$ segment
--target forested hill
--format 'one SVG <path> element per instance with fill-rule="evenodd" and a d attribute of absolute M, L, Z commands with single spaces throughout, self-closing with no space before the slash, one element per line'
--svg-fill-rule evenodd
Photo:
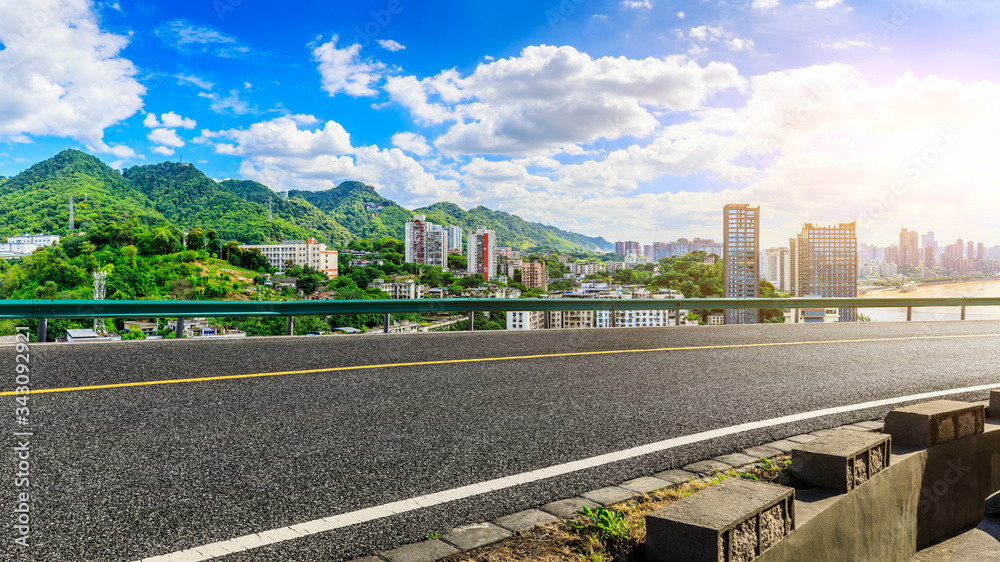
<path fill-rule="evenodd" d="M 284 239 L 299 239 L 315 236 L 325 241 L 351 239 L 351 234 L 331 220 L 324 220 L 316 213 L 291 204 L 282 206 L 269 223 L 266 203 L 257 203 L 241 198 L 202 173 L 193 165 L 165 162 L 160 164 L 128 168 L 122 175 L 144 193 L 161 213 L 177 227 L 186 230 L 198 227 L 217 230 L 221 239 L 252 243 L 261 243 Z"/>
<path fill-rule="evenodd" d="M 307 191 L 293 190 L 288 193 L 289 200 L 301 200 L 312 204 L 352 232 L 356 237 L 374 239 L 388 237 L 403 240 L 405 223 L 413 214 L 396 203 L 379 195 L 373 187 L 357 181 L 345 181 L 334 188 L 323 191 Z"/>
<path fill-rule="evenodd" d="M 52 158 L 34 165 L 17 176 L 0 181 L 0 235 L 7 236 L 28 232 L 42 232 L 62 235 L 67 233 L 69 214 L 69 199 L 73 196 L 75 225 L 79 229 L 86 229 L 96 223 L 128 215 L 138 217 L 142 223 L 153 224 L 166 221 L 146 196 L 121 176 L 119 172 L 107 166 L 97 158 L 76 150 L 66 150 Z"/>
<path fill-rule="evenodd" d="M 461 226 L 467 232 L 475 230 L 477 226 L 481 225 L 496 231 L 500 244 L 523 250 L 541 248 L 561 251 L 576 250 L 611 250 L 615 247 L 602 237 L 589 237 L 579 234 L 562 230 L 552 226 L 529 222 L 515 215 L 500 211 L 494 211 L 482 206 L 466 211 L 452 203 L 443 202 L 414 210 L 415 214 L 425 214 L 430 221 L 440 224 Z"/>
<path fill-rule="evenodd" d="M 206 176 L 193 165 L 171 162 L 132 167 L 118 172 L 91 155 L 75 150 L 66 150 L 11 178 L 0 178 L 0 237 L 27 232 L 67 234 L 70 196 L 74 201 L 75 227 L 80 231 L 130 216 L 151 227 L 168 223 L 184 232 L 196 228 L 217 231 L 220 238 L 249 244 L 313 237 L 334 245 L 358 238 L 378 239 L 388 237 L 403 240 L 405 223 L 415 214 L 426 214 L 430 220 L 443 226 L 458 225 L 468 234 L 481 224 L 496 231 L 499 244 L 522 250 L 608 250 L 614 248 L 606 239 L 591 237 L 524 220 L 517 216 L 479 206 L 468 212 L 451 203 L 438 203 L 412 212 L 377 193 L 375 187 L 356 181 L 346 181 L 326 191 L 291 190 L 285 199 L 264 184 L 246 180 L 226 180 L 220 183 Z M 268 200 L 272 207 L 273 220 L 268 221 Z"/>

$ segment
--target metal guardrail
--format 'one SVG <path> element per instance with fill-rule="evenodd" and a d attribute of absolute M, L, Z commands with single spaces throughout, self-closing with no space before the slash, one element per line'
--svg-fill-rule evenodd
<path fill-rule="evenodd" d="M 178 318 L 177 333 L 182 332 L 184 317 L 287 317 L 290 334 L 294 316 L 346 314 L 381 314 L 386 316 L 386 331 L 391 314 L 441 312 L 467 312 L 471 321 L 475 312 L 510 311 L 689 310 L 790 308 L 907 308 L 907 320 L 911 318 L 910 309 L 914 307 L 961 306 L 963 320 L 966 306 L 1000 306 L 1000 297 L 941 297 L 925 298 L 885 297 L 859 298 L 787 298 L 783 299 L 751 298 L 742 299 L 722 298 L 646 299 L 587 299 L 566 297 L 539 299 L 487 299 L 483 298 L 372 300 L 221 301 L 79 300 L 0 300 L 0 318 L 14 319 L 29 318 L 38 319 L 40 337 L 45 335 L 44 326 L 48 319 L 64 318 Z"/>

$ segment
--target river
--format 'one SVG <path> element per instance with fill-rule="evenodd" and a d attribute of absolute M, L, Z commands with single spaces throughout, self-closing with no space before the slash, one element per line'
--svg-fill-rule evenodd
<path fill-rule="evenodd" d="M 890 297 L 909 298 L 932 297 L 989 297 L 1000 296 L 1000 280 L 988 280 L 919 286 L 913 291 L 903 293 L 895 291 L 874 292 L 863 295 L 861 297 Z M 916 307 L 912 309 L 912 321 L 960 320 L 960 307 Z M 905 308 L 858 308 L 859 313 L 868 316 L 874 321 L 906 321 L 906 312 Z M 993 320 L 1000 319 L 1000 306 L 966 307 L 966 320 Z"/>

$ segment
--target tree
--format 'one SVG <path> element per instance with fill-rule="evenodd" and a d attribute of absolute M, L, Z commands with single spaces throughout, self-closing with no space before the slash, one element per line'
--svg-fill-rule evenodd
<path fill-rule="evenodd" d="M 461 287 L 466 288 L 474 288 L 479 286 L 483 284 L 485 280 L 482 274 L 477 273 L 475 274 L 466 276 L 458 280 L 457 282 Z"/>
<path fill-rule="evenodd" d="M 196 251 L 201 250 L 204 246 L 204 241 L 205 235 L 201 228 L 195 228 L 188 233 L 186 246 L 188 250 Z"/>
<path fill-rule="evenodd" d="M 133 245 L 129 245 L 122 248 L 121 252 L 125 259 L 126 264 L 134 267 L 136 263 L 136 257 L 138 253 L 137 248 Z"/>
<path fill-rule="evenodd" d="M 466 257 L 460 254 L 448 253 L 448 265 L 449 269 L 454 270 L 465 271 L 467 268 L 467 261 Z"/>

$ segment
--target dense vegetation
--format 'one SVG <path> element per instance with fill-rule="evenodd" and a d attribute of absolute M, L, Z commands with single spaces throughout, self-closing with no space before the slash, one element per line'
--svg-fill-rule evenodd
<path fill-rule="evenodd" d="M 414 214 L 393 202 L 378 195 L 372 187 L 356 181 L 346 181 L 334 188 L 324 191 L 303 191 L 293 190 L 289 192 L 289 200 L 303 200 L 313 205 L 347 228 L 358 238 L 378 239 L 388 237 L 403 240 L 406 221 Z M 382 209 L 366 209 L 366 203 Z"/>

